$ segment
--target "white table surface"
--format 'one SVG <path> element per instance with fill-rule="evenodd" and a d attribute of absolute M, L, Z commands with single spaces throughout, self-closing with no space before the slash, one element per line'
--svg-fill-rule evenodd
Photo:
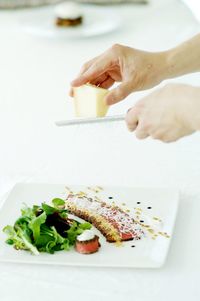
<path fill-rule="evenodd" d="M 153 140 L 139 141 L 127 131 L 124 123 L 65 128 L 56 128 L 53 121 L 73 117 L 72 105 L 67 94 L 69 83 L 84 61 L 96 55 L 116 42 L 151 50 L 165 49 L 173 46 L 199 31 L 199 25 L 187 8 L 179 0 L 152 0 L 151 6 L 118 6 L 113 8 L 124 20 L 123 27 L 118 31 L 102 36 L 79 40 L 52 40 L 39 38 L 27 35 L 19 29 L 19 24 L 26 14 L 26 10 L 14 12 L 0 11 L 0 159 L 0 196 L 6 193 L 17 181 L 27 181 L 57 183 L 97 184 L 145 186 L 173 186 L 181 190 L 181 202 L 173 241 L 165 267 L 159 270 L 134 270 L 73 268 L 4 264 L 0 263 L 0 300 L 5 301 L 70 299 L 77 300 L 118 300 L 156 301 L 175 300 L 200 300 L 200 242 L 198 232 L 200 225 L 199 213 L 200 209 L 200 135 L 196 134 L 173 144 L 164 144 Z M 111 108 L 110 114 L 123 113 L 140 97 L 146 93 L 142 92 L 131 96 L 125 101 Z M 194 84 L 199 84 L 200 75 L 196 74 L 176 79 L 179 81 Z"/>

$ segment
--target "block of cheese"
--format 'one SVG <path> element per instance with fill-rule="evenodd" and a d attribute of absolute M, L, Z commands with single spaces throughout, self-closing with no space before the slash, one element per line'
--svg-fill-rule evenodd
<path fill-rule="evenodd" d="M 106 104 L 104 100 L 105 96 L 107 95 L 109 91 L 105 89 L 89 84 L 87 84 L 82 86 L 73 88 L 74 100 L 75 113 L 77 117 L 81 117 L 85 118 L 92 117 L 101 117 L 105 116 L 108 110 L 108 106 Z"/>

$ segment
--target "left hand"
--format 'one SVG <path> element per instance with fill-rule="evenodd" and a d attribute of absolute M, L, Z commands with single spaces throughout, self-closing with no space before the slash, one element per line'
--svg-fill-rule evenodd
<path fill-rule="evenodd" d="M 113 86 L 114 83 L 121 82 L 118 86 L 110 90 L 105 98 L 105 102 L 109 105 L 114 104 L 126 98 L 130 93 L 151 88 L 160 83 L 169 76 L 168 56 L 171 53 L 167 51 L 163 52 L 148 52 L 117 44 L 116 44 L 102 54 L 85 63 L 82 67 L 78 76 L 71 83 L 72 87 L 79 87 L 84 84 L 89 83 L 107 89 Z M 73 96 L 73 88 L 72 88 L 69 95 Z"/>
<path fill-rule="evenodd" d="M 142 139 L 146 138 L 150 136 L 155 139 L 165 142 L 170 142 L 178 140 L 180 138 L 191 134 L 197 130 L 200 130 L 200 88 L 181 84 L 169 84 L 164 87 L 152 93 L 136 103 L 137 104 L 127 112 L 126 121 L 129 130 L 135 132 L 137 138 Z"/>

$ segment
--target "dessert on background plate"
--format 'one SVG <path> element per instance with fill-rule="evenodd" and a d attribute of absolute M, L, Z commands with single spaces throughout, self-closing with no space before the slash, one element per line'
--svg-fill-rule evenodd
<path fill-rule="evenodd" d="M 109 91 L 106 89 L 89 84 L 87 84 L 82 86 L 73 88 L 74 101 L 75 115 L 78 117 L 82 117 L 86 118 L 93 117 L 103 117 L 105 116 L 107 112 L 109 107 L 105 102 L 104 100 Z"/>
<path fill-rule="evenodd" d="M 82 24 L 83 20 L 83 14 L 78 4 L 73 2 L 65 2 L 58 4 L 55 8 L 55 13 L 56 17 L 55 24 L 59 27 L 73 27 Z"/>
<path fill-rule="evenodd" d="M 99 7 L 91 5 L 86 6 L 82 4 L 72 3 L 72 5 L 69 3 L 62 3 L 57 6 L 53 6 L 48 8 L 38 10 L 37 12 L 33 10 L 23 16 L 19 20 L 19 24 L 22 31 L 32 35 L 37 36 L 48 38 L 59 39 L 61 38 L 70 39 L 90 38 L 91 37 L 105 34 L 116 30 L 122 26 L 122 20 L 120 15 L 114 10 L 110 8 L 104 7 Z"/>

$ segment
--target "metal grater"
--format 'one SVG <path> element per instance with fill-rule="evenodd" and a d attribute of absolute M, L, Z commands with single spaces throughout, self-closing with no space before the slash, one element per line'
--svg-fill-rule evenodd
<path fill-rule="evenodd" d="M 79 125 L 86 124 L 104 123 L 111 122 L 121 121 L 125 120 L 125 115 L 114 115 L 112 116 L 101 117 L 93 118 L 79 118 L 68 120 L 66 120 L 56 121 L 55 124 L 60 127 L 63 126 Z"/>

